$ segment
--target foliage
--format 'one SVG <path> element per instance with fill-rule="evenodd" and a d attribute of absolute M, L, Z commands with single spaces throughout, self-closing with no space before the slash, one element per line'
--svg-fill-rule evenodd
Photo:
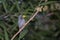
<path fill-rule="evenodd" d="M 36 7 L 39 6 L 43 6 L 43 7 L 42 11 L 37 14 L 35 18 L 31 21 L 21 33 L 17 36 L 16 37 L 14 40 L 60 40 L 60 13 L 59 15 L 60 11 L 60 2 L 56 0 L 0 0 L 0 40 L 11 40 L 12 36 L 18 31 L 18 25 L 17 23 L 18 19 L 19 14 L 20 15 L 27 16 L 23 19 L 25 19 L 27 23 L 28 19 L 32 16 L 30 15 L 33 15 Z"/>

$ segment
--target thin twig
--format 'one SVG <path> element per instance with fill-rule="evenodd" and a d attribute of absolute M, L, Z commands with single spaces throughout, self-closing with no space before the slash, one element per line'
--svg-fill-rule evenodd
<path fill-rule="evenodd" d="M 36 16 L 39 11 L 41 11 L 41 8 L 37 8 L 36 10 L 37 10 L 35 14 L 23 25 L 21 29 L 19 29 L 19 31 L 10 39 L 12 40 L 22 31 L 31 20 Z"/>

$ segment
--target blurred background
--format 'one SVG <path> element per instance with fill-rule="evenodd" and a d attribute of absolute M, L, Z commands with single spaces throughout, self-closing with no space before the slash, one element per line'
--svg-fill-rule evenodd
<path fill-rule="evenodd" d="M 44 7 L 42 9 L 42 11 L 38 12 L 38 13 L 32 21 L 30 21 L 30 22 L 23 30 L 19 35 L 18 34 L 14 40 L 60 40 L 60 0 L 0 0 L 0 40 L 11 40 L 12 36 L 19 30 L 18 25 L 18 17 L 19 15 L 23 15 L 25 20 L 26 20 L 26 23 L 28 21 L 31 16 L 32 18 L 32 16 L 35 12 L 36 11 L 35 9 L 38 5 L 40 8 L 40 6 Z"/>

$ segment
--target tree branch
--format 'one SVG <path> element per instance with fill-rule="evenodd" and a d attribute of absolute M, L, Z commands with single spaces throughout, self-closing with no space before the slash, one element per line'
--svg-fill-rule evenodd
<path fill-rule="evenodd" d="M 31 20 L 36 16 L 39 11 L 41 12 L 42 7 L 37 7 L 36 10 L 37 10 L 33 16 L 23 25 L 21 29 L 19 29 L 19 31 L 10 39 L 12 40 L 22 31 Z"/>

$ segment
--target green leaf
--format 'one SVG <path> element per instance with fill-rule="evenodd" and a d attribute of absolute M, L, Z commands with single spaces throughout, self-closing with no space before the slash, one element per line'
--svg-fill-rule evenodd
<path fill-rule="evenodd" d="M 27 33 L 28 31 L 29 30 L 25 29 L 20 33 L 18 40 L 19 40 L 24 37 Z"/>
<path fill-rule="evenodd" d="M 13 5 L 12 6 L 9 11 L 10 12 L 12 12 L 15 6 L 15 4 Z"/>
<path fill-rule="evenodd" d="M 4 37 L 3 33 L 0 33 L 0 38 Z"/>
<path fill-rule="evenodd" d="M 3 6 L 6 13 L 8 12 L 7 7 L 6 0 L 3 1 Z"/>
<path fill-rule="evenodd" d="M 39 7 L 41 5 L 45 5 L 55 3 L 58 1 L 49 1 L 44 3 L 39 4 Z"/>
<path fill-rule="evenodd" d="M 5 40 L 9 40 L 8 34 L 6 28 L 4 28 L 5 38 Z"/>
<path fill-rule="evenodd" d="M 11 28 L 11 32 L 12 32 L 16 29 L 17 25 L 17 21 Z"/>
<path fill-rule="evenodd" d="M 0 25 L 1 26 L 2 26 L 4 30 L 4 35 L 5 33 L 4 37 L 5 35 L 5 40 L 9 40 L 8 34 L 6 28 L 5 24 L 3 23 L 5 22 L 1 22 Z"/>

